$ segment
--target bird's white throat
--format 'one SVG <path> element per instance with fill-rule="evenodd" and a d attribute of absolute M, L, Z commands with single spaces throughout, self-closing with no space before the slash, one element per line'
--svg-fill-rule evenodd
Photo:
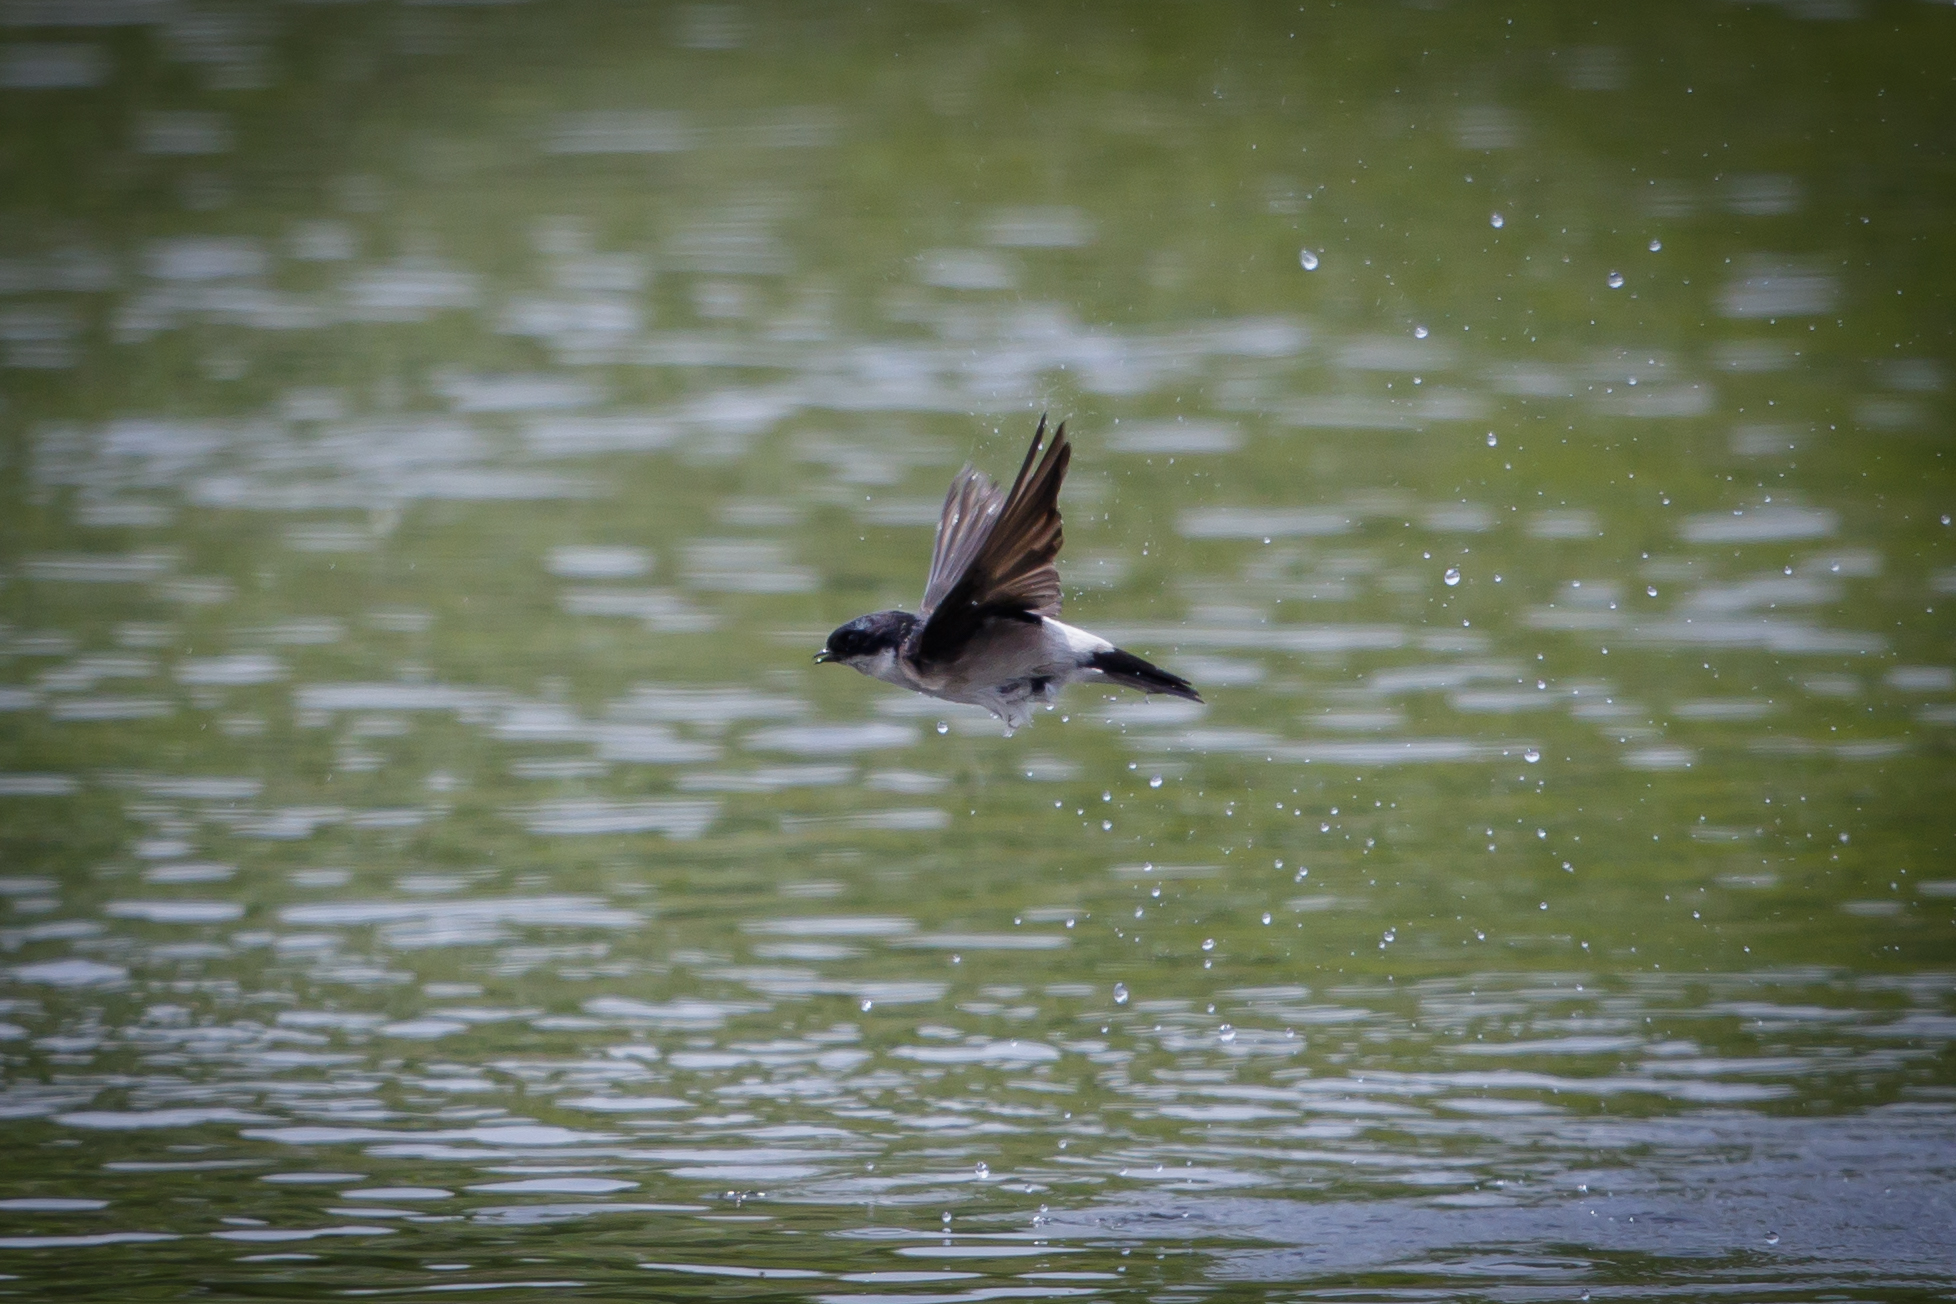
<path fill-rule="evenodd" d="M 895 646 L 879 650 L 870 656 L 853 659 L 849 664 L 863 673 L 885 682 L 904 687 L 915 687 L 915 680 L 900 667 Z"/>

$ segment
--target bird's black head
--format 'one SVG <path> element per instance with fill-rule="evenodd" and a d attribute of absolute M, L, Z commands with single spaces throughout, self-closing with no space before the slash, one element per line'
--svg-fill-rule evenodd
<path fill-rule="evenodd" d="M 829 635 L 824 648 L 815 658 L 817 662 L 839 662 L 861 668 L 884 652 L 894 652 L 915 625 L 917 618 L 909 613 L 893 610 L 864 615 L 837 628 Z"/>

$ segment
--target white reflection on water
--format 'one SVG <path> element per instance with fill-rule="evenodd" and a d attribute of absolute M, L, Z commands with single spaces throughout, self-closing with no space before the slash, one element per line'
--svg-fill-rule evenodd
<path fill-rule="evenodd" d="M 1779 262 L 1756 256 L 1719 292 L 1719 311 L 1726 317 L 1745 319 L 1812 316 L 1830 311 L 1836 300 L 1839 285 L 1835 276 L 1814 266 Z"/>
<path fill-rule="evenodd" d="M 1831 510 L 1779 506 L 1732 510 L 1728 513 L 1706 514 L 1690 517 L 1679 531 L 1687 541 L 1698 543 L 1746 542 L 1830 537 L 1838 531 L 1839 515 Z"/>

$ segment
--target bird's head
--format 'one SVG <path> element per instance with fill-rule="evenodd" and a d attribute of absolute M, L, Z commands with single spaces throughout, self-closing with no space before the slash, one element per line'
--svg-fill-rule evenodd
<path fill-rule="evenodd" d="M 824 649 L 815 656 L 816 663 L 842 663 L 874 677 L 884 677 L 893 663 L 899 647 L 916 622 L 917 617 L 902 611 L 885 611 L 859 617 L 835 629 L 828 637 Z"/>

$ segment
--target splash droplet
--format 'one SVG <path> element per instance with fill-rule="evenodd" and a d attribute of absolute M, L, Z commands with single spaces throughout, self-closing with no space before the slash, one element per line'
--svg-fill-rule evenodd
<path fill-rule="evenodd" d="M 1491 227 L 1498 229 L 1502 228 L 1505 224 L 1505 218 L 1500 212 L 1491 213 L 1490 220 Z"/>
<path fill-rule="evenodd" d="M 948 734 L 950 726 L 946 720 L 938 720 L 935 726 L 936 732 L 941 735 Z"/>
<path fill-rule="evenodd" d="M 1129 999 L 1129 992 L 1123 983 L 1116 983 L 1113 988 L 1113 1000 L 1118 1005 L 1125 1005 Z"/>
<path fill-rule="evenodd" d="M 1270 912 L 1264 912 L 1261 916 L 1261 923 L 1266 926 L 1271 925 L 1273 916 Z"/>
<path fill-rule="evenodd" d="M 1765 1238 L 1767 1245 L 1775 1245 L 1779 1243 L 1780 1237 L 1777 1232 L 1769 1232 Z"/>
<path fill-rule="evenodd" d="M 1649 251 L 1654 253 L 1662 250 L 1662 242 L 1658 239 L 1652 239 L 1648 244 Z"/>
<path fill-rule="evenodd" d="M 1213 938 L 1208 938 L 1203 941 L 1201 945 L 1201 949 L 1206 952 L 1214 949 L 1216 943 Z"/>
<path fill-rule="evenodd" d="M 1612 289 L 1622 288 L 1625 283 L 1625 278 L 1620 272 L 1611 271 L 1606 279 L 1607 286 Z"/>
<path fill-rule="evenodd" d="M 873 1000 L 866 998 L 862 998 L 858 1006 L 862 1012 L 869 1012 L 873 1007 Z"/>
<path fill-rule="evenodd" d="M 1533 748 L 1526 749 L 1523 755 L 1526 763 L 1533 764 L 1538 763 L 1541 758 L 1541 753 L 1537 750 Z"/>
<path fill-rule="evenodd" d="M 1149 780 L 1149 787 L 1152 789 L 1159 789 L 1163 783 L 1163 776 L 1159 775 L 1152 775 Z"/>
<path fill-rule="evenodd" d="M 1302 268 L 1307 271 L 1315 271 L 1319 265 L 1319 256 L 1308 248 L 1300 251 L 1299 261 Z"/>
<path fill-rule="evenodd" d="M 1486 437 L 1487 446 L 1492 447 L 1498 446 L 1498 440 L 1495 432 L 1489 431 Z"/>
<path fill-rule="evenodd" d="M 1655 598 L 1658 594 L 1658 588 L 1654 585 L 1647 585 L 1646 592 L 1649 597 Z"/>
<path fill-rule="evenodd" d="M 1429 331 L 1427 327 L 1421 325 L 1414 328 L 1413 334 L 1416 339 L 1426 339 L 1429 335 Z"/>
<path fill-rule="evenodd" d="M 1461 579 L 1460 571 L 1455 567 L 1448 567 L 1443 574 L 1443 581 L 1449 587 L 1457 586 Z"/>

